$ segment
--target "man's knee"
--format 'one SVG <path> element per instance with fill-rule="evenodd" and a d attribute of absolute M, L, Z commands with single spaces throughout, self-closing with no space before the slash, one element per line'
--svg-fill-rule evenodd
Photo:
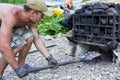
<path fill-rule="evenodd" d="M 34 37 L 32 36 L 28 38 L 27 38 L 26 42 L 28 43 L 32 43 L 34 41 Z"/>

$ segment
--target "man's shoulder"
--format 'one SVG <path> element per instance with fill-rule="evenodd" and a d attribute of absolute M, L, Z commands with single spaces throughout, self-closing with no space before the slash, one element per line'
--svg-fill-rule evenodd
<path fill-rule="evenodd" d="M 0 3 L 0 19 L 5 20 L 7 17 L 7 21 L 10 20 L 16 20 L 16 16 L 18 12 L 20 9 L 20 8 L 15 5 L 7 3 Z M 9 17 L 9 18 L 8 19 L 8 17 Z"/>
<path fill-rule="evenodd" d="M 16 5 L 7 3 L 0 3 L 0 12 L 4 12 L 0 14 L 7 14 L 8 15 L 12 13 L 13 14 L 20 10 L 20 7 Z"/>
<path fill-rule="evenodd" d="M 20 6 L 14 5 L 15 4 L 5 3 L 0 3 L 0 8 L 1 6 L 2 10 L 6 10 L 4 9 L 8 10 L 6 9 L 11 9 L 14 8 L 12 9 L 17 8 L 19 9 Z"/>

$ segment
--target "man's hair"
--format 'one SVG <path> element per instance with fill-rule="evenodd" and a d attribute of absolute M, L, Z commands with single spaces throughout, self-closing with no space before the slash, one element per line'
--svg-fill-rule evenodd
<path fill-rule="evenodd" d="M 27 12 L 28 11 L 32 10 L 30 7 L 24 4 L 24 8 Z"/>

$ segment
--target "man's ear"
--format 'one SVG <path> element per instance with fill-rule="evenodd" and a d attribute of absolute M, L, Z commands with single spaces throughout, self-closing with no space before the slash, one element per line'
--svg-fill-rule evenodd
<path fill-rule="evenodd" d="M 30 14 L 32 17 L 35 12 L 35 10 L 31 10 L 30 13 Z"/>

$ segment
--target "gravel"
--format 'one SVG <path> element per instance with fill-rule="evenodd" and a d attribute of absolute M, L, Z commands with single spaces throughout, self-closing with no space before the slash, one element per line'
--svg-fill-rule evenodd
<path fill-rule="evenodd" d="M 98 61 L 81 62 L 79 62 L 63 66 L 61 66 L 57 69 L 48 69 L 40 71 L 39 72 L 35 74 L 31 73 L 27 76 L 23 78 L 18 78 L 12 68 L 8 65 L 4 73 L 4 80 L 120 80 L 120 70 L 118 66 L 114 63 L 110 61 L 96 60 Z M 45 43 L 48 48 L 49 52 L 60 62 L 61 62 L 67 61 L 72 59 L 74 58 L 65 54 L 67 54 L 66 52 L 68 48 L 68 41 L 65 36 L 66 35 L 58 34 L 60 35 L 50 36 L 41 36 L 41 37 Z M 40 52 L 35 52 L 33 53 L 28 55 L 26 61 L 26 63 L 28 63 L 33 66 L 47 66 L 48 63 L 47 62 L 43 56 Z M 36 49 L 33 44 L 30 51 L 30 52 L 36 50 Z"/>

